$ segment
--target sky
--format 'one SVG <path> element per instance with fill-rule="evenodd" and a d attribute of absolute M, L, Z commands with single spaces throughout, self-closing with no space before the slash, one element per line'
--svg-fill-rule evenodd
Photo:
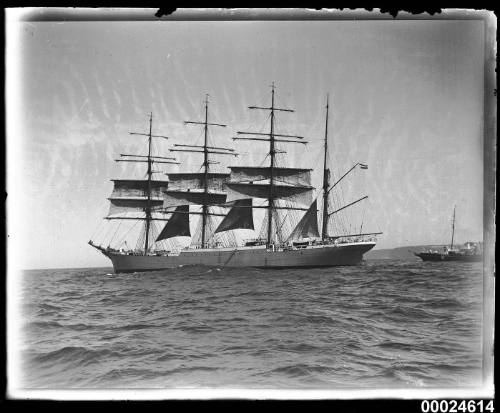
<path fill-rule="evenodd" d="M 248 105 L 269 105 L 271 83 L 275 82 L 277 106 L 296 110 L 276 117 L 279 132 L 304 136 L 310 144 L 287 146 L 289 166 L 314 168 L 313 185 L 320 188 L 326 94 L 330 99 L 329 133 L 331 169 L 336 178 L 357 162 L 369 164 L 369 170 L 358 171 L 345 180 L 346 201 L 356 199 L 357 188 L 369 196 L 364 212 L 368 210 L 371 228 L 382 232 L 376 248 L 449 243 L 453 205 L 457 205 L 456 242 L 481 241 L 483 230 L 483 156 L 484 28 L 481 20 L 393 20 L 377 21 L 216 21 L 12 22 L 7 33 L 8 119 L 7 149 L 8 235 L 16 250 L 16 264 L 23 268 L 49 268 L 110 266 L 108 259 L 87 245 L 108 211 L 107 200 L 113 186 L 109 179 L 124 177 L 131 171 L 112 161 L 121 153 L 144 153 L 145 140 L 128 132 L 147 132 L 149 112 L 153 112 L 153 133 L 172 137 L 156 147 L 165 154 L 172 143 L 201 143 L 201 130 L 183 125 L 184 120 L 202 120 L 204 95 L 209 94 L 211 121 L 227 124 L 227 128 L 210 131 L 212 145 L 235 147 L 242 155 L 228 164 L 260 164 L 267 153 L 265 145 L 230 140 L 237 130 L 267 131 L 266 115 L 247 110 Z M 200 159 L 182 156 L 182 167 L 169 166 L 169 171 L 193 171 Z"/>

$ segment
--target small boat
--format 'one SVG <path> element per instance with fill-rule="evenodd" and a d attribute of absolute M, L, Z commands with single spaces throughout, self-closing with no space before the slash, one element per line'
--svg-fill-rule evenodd
<path fill-rule="evenodd" d="M 454 248 L 454 235 L 455 227 L 456 205 L 453 212 L 452 227 L 452 234 L 450 247 L 444 245 L 441 250 L 435 250 L 429 249 L 423 252 L 415 252 L 413 253 L 424 261 L 452 261 L 475 262 L 483 261 L 483 242 L 466 242 L 462 248 Z"/>

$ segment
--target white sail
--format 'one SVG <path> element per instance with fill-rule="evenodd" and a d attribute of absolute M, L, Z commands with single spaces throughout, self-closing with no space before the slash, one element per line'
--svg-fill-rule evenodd
<path fill-rule="evenodd" d="M 168 173 L 169 183 L 169 190 L 185 190 L 186 188 L 195 189 L 204 189 L 204 185 L 205 173 Z M 206 183 L 207 187 L 210 191 L 223 192 L 224 183 L 229 179 L 229 173 L 220 173 L 208 172 L 206 175 Z"/>
<path fill-rule="evenodd" d="M 144 212 L 148 205 L 148 200 L 147 196 L 148 188 L 151 190 L 149 204 L 150 208 L 157 208 L 162 206 L 163 194 L 167 189 L 169 181 L 153 180 L 148 183 L 148 180 L 126 179 L 114 179 L 113 182 L 113 190 L 109 198 L 110 206 L 107 217 L 122 214 L 136 212 Z"/>
<path fill-rule="evenodd" d="M 142 197 L 146 196 L 148 189 L 148 180 L 119 179 L 112 180 L 114 184 L 112 193 L 110 198 L 119 198 Z M 156 198 L 154 197 L 160 198 L 167 189 L 169 182 L 162 180 L 151 180 L 149 185 L 151 197 Z"/>
<path fill-rule="evenodd" d="M 251 198 L 260 198 L 267 199 L 270 194 L 270 183 L 251 183 L 229 182 L 226 184 L 227 196 L 226 202 L 229 202 L 240 199 Z M 272 188 L 272 194 L 273 198 L 294 201 L 305 206 L 311 205 L 312 200 L 312 192 L 314 188 L 310 186 L 300 185 L 290 185 L 277 183 L 273 183 Z"/>
<path fill-rule="evenodd" d="M 276 167 L 275 167 L 273 169 L 273 181 L 280 183 L 284 183 L 292 185 L 309 186 L 311 185 L 311 169 Z M 267 167 L 231 166 L 230 168 L 231 172 L 231 182 L 251 182 L 256 181 L 269 180 L 271 176 L 271 169 Z"/>
<path fill-rule="evenodd" d="M 110 203 L 110 207 L 108 213 L 108 217 L 113 216 L 120 214 L 135 212 L 141 212 L 145 210 L 148 206 L 148 202 L 147 198 L 143 197 L 130 197 L 126 198 L 124 197 L 122 198 L 109 198 Z M 157 208 L 163 206 L 163 199 L 159 198 L 152 198 L 149 202 L 150 208 Z"/>

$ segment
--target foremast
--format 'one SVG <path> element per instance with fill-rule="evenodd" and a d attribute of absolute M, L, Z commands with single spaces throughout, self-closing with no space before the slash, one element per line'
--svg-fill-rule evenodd
<path fill-rule="evenodd" d="M 137 154 L 120 154 L 120 158 L 114 160 L 117 162 L 147 163 L 146 179 L 113 179 L 114 187 L 111 196 L 108 198 L 110 202 L 110 209 L 105 219 L 110 220 L 140 220 L 144 221 L 144 234 L 143 255 L 147 255 L 151 247 L 150 239 L 152 222 L 156 220 L 167 220 L 164 218 L 154 218 L 152 214 L 161 204 L 161 193 L 168 187 L 168 181 L 156 180 L 153 179 L 153 174 L 162 172 L 153 170 L 153 164 L 178 164 L 174 157 L 154 156 L 152 142 L 153 138 L 170 139 L 166 136 L 162 135 L 152 135 L 152 127 L 153 117 L 152 112 L 149 115 L 149 130 L 147 133 L 137 132 L 129 132 L 130 135 L 135 135 L 146 136 L 148 139 L 148 148 L 147 155 Z M 134 216 L 127 216 L 130 212 L 135 213 L 140 212 L 145 215 L 140 217 Z"/>

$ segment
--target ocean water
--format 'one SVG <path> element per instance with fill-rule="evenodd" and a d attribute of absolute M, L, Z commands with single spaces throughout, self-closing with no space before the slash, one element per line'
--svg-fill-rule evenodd
<path fill-rule="evenodd" d="M 45 389 L 86 388 L 173 388 L 192 387 L 296 389 L 450 388 L 480 385 L 482 376 L 482 263 L 434 263 L 373 260 L 356 267 L 339 267 L 323 269 L 290 270 L 232 269 L 195 266 L 165 271 L 115 275 L 110 268 L 40 270 L 26 271 L 22 274 L 21 341 L 17 349 L 20 353 L 21 387 Z"/>

